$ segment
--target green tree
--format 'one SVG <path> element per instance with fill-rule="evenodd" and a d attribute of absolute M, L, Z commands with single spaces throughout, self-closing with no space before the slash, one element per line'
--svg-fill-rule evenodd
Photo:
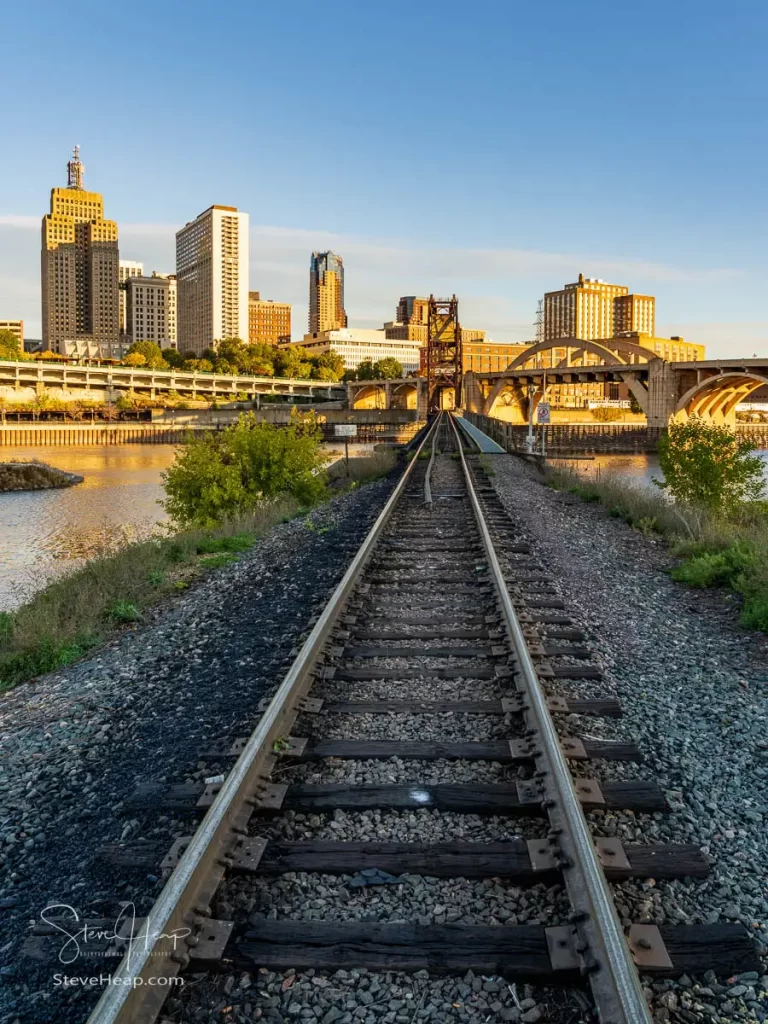
<path fill-rule="evenodd" d="M 168 365 L 163 357 L 161 349 L 155 342 L 149 341 L 136 341 L 131 345 L 126 354 L 126 357 L 136 353 L 144 356 L 146 360 L 146 365 L 151 369 L 167 369 Z"/>
<path fill-rule="evenodd" d="M 760 500 L 764 495 L 763 461 L 753 454 L 750 441 L 740 439 L 727 427 L 708 424 L 698 417 L 692 417 L 684 423 L 671 424 L 667 432 L 659 441 L 659 459 L 664 481 L 654 480 L 655 485 L 668 490 L 676 502 L 718 517 L 731 518 L 747 502 Z"/>
<path fill-rule="evenodd" d="M 316 364 L 312 367 L 310 377 L 315 380 L 331 382 L 337 382 L 340 378 L 339 373 L 335 370 L 326 366 Z"/>
<path fill-rule="evenodd" d="M 0 359 L 14 360 L 18 361 L 26 358 L 23 348 L 17 336 L 10 330 L 5 329 L 0 331 Z"/>
<path fill-rule="evenodd" d="M 397 379 L 404 377 L 404 372 L 402 364 L 393 357 L 386 357 L 373 364 L 374 379 Z"/>
<path fill-rule="evenodd" d="M 184 365 L 185 357 L 177 350 L 168 346 L 167 348 L 162 349 L 162 357 L 170 368 L 180 368 Z"/>
<path fill-rule="evenodd" d="M 220 369 L 219 372 L 238 372 L 247 364 L 248 358 L 248 347 L 240 338 L 226 338 L 215 344 L 215 349 L 217 357 L 217 361 L 225 362 L 232 368 L 225 371 Z"/>
<path fill-rule="evenodd" d="M 147 365 L 147 359 L 145 355 L 140 352 L 131 351 L 128 352 L 123 360 L 124 365 L 132 367 L 141 367 Z"/>
<path fill-rule="evenodd" d="M 309 378 L 313 367 L 313 362 L 309 352 L 300 345 L 291 345 L 290 347 L 276 350 L 273 359 L 276 376 L 291 378 Z"/>
<path fill-rule="evenodd" d="M 329 351 L 317 357 L 315 362 L 317 367 L 331 370 L 336 375 L 333 378 L 325 376 L 317 379 L 340 380 L 345 371 L 345 365 L 343 357 L 338 353 L 333 351 Z"/>
<path fill-rule="evenodd" d="M 370 359 L 366 359 L 359 363 L 356 370 L 356 379 L 361 380 L 372 380 L 377 379 L 373 361 Z"/>
<path fill-rule="evenodd" d="M 251 412 L 240 416 L 238 422 L 220 433 L 195 437 L 181 449 L 174 463 L 163 475 L 166 497 L 164 508 L 180 527 L 196 526 L 206 528 L 253 509 L 261 503 L 282 494 L 291 495 L 302 504 L 311 505 L 322 497 L 326 488 L 325 474 L 321 472 L 323 457 L 320 451 L 321 433 L 315 421 L 304 417 L 294 418 L 288 428 L 257 421 Z"/>

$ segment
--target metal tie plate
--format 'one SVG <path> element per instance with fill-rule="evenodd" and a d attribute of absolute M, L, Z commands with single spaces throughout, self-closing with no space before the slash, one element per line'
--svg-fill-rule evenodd
<path fill-rule="evenodd" d="M 194 938 L 198 940 L 189 946 L 188 953 L 190 960 L 217 961 L 221 959 L 234 926 L 234 922 L 209 919 L 202 926 Z"/>
<path fill-rule="evenodd" d="M 567 699 L 561 696 L 551 696 L 553 697 L 548 697 L 546 702 L 549 711 L 555 713 L 569 713 L 569 705 Z"/>
<path fill-rule="evenodd" d="M 636 966 L 641 969 L 673 969 L 673 964 L 664 944 L 659 928 L 655 925 L 641 924 L 632 924 L 627 935 L 627 940 L 632 958 Z"/>
<path fill-rule="evenodd" d="M 526 844 L 531 865 L 534 872 L 558 870 L 558 865 L 556 859 L 556 849 L 545 839 L 540 839 L 536 840 L 527 840 Z"/>
<path fill-rule="evenodd" d="M 579 778 L 574 781 L 574 786 L 577 797 L 581 803 L 588 803 L 594 805 L 606 806 L 605 798 L 597 780 L 589 778 Z"/>
<path fill-rule="evenodd" d="M 569 759 L 576 760 L 589 760 L 582 740 L 578 737 L 566 736 L 561 738 L 560 745 L 564 756 Z"/>
<path fill-rule="evenodd" d="M 598 838 L 593 841 L 601 864 L 604 868 L 609 867 L 631 871 L 631 865 L 623 846 L 621 840 L 614 838 Z"/>
<path fill-rule="evenodd" d="M 576 950 L 576 946 L 579 940 L 577 930 L 574 925 L 548 927 L 544 929 L 552 971 L 580 971 L 582 967 L 582 958 Z"/>
<path fill-rule="evenodd" d="M 263 837 L 244 837 L 239 839 L 233 851 L 233 858 L 231 862 L 232 869 L 248 872 L 256 872 L 269 840 Z"/>
<path fill-rule="evenodd" d="M 184 836 L 176 839 L 173 843 L 170 849 L 161 862 L 161 870 L 171 872 L 175 868 L 186 848 L 192 840 L 192 836 Z"/>
<path fill-rule="evenodd" d="M 256 810 L 263 811 L 280 811 L 288 790 L 288 785 L 284 783 L 270 784 L 264 786 L 254 799 L 253 804 Z"/>

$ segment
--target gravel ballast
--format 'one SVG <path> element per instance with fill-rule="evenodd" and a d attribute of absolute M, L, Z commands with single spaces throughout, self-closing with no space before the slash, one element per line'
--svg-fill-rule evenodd
<path fill-rule="evenodd" d="M 627 882 L 616 889 L 621 916 L 662 925 L 740 920 L 756 938 L 763 961 L 763 975 L 729 979 L 713 975 L 652 984 L 657 1020 L 702 1021 L 768 1020 L 768 887 L 768 702 L 768 638 L 739 627 L 737 601 L 722 591 L 694 591 L 672 581 L 667 572 L 673 561 L 666 547 L 609 516 L 605 508 L 544 487 L 538 472 L 514 457 L 493 458 L 493 485 L 538 559 L 557 583 L 570 614 L 589 634 L 589 647 L 606 670 L 602 681 L 553 681 L 548 689 L 568 696 L 616 697 L 625 713 L 621 722 L 589 720 L 591 735 L 632 737 L 646 757 L 643 765 L 599 764 L 599 776 L 652 778 L 666 791 L 673 813 L 646 815 L 596 813 L 589 815 L 595 834 L 615 835 L 632 842 L 694 843 L 703 848 L 713 864 L 707 881 Z"/>
<path fill-rule="evenodd" d="M 162 886 L 158 873 L 106 867 L 93 856 L 102 844 L 142 838 L 162 845 L 189 831 L 189 821 L 158 810 L 124 813 L 123 804 L 141 782 L 196 782 L 229 766 L 204 756 L 223 736 L 244 734 L 259 721 L 258 702 L 276 689 L 314 615 L 321 609 L 392 489 L 392 482 L 382 481 L 335 499 L 304 518 L 281 524 L 234 563 L 215 572 L 170 604 L 154 612 L 149 622 L 124 633 L 84 661 L 10 692 L 0 702 L 0 1023 L 83 1022 L 99 992 L 53 987 L 52 976 L 58 965 L 40 967 L 18 953 L 30 927 L 48 904 L 63 903 L 90 917 L 114 917 L 120 901 L 134 901 L 138 916 L 147 911 Z"/>

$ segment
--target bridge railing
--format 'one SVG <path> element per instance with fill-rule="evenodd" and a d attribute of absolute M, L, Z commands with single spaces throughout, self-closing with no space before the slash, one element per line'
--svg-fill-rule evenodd
<path fill-rule="evenodd" d="M 544 432 L 547 451 L 560 453 L 599 452 L 627 453 L 655 451 L 660 437 L 663 432 L 662 428 L 633 424 L 567 424 L 536 425 L 536 436 L 540 444 L 542 430 Z M 509 452 L 523 452 L 527 450 L 528 426 L 513 424 L 477 413 L 467 412 L 465 417 Z"/>

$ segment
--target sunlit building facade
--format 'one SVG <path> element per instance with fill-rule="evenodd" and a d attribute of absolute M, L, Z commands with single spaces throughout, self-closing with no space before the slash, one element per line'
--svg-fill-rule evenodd
<path fill-rule="evenodd" d="M 310 265 L 309 309 L 309 334 L 346 328 L 348 323 L 344 302 L 344 267 L 342 258 L 330 251 L 312 253 Z"/>
<path fill-rule="evenodd" d="M 51 189 L 50 212 L 42 219 L 41 281 L 43 347 L 64 355 L 83 348 L 108 356 L 119 355 L 119 261 L 117 224 L 104 218 L 103 197 L 97 193 L 86 191 L 83 186 L 84 167 L 79 158 L 79 149 L 75 146 L 73 158 L 68 162 L 68 187 Z"/>
<path fill-rule="evenodd" d="M 199 355 L 214 342 L 229 338 L 238 338 L 246 342 L 249 335 L 248 307 L 249 253 L 249 216 L 233 207 L 213 205 L 176 233 L 176 258 L 178 341 L 178 349 Z"/>

